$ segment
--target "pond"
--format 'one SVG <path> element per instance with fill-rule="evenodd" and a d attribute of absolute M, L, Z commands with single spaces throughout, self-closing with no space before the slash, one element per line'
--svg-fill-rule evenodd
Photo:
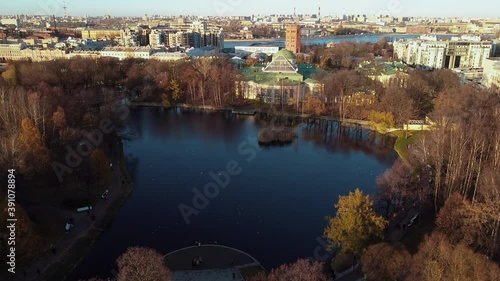
<path fill-rule="evenodd" d="M 94 277 L 109 277 L 116 266 L 115 260 L 130 246 L 140 245 L 154 248 L 164 254 L 188 246 L 194 245 L 195 241 L 225 245 L 239 249 L 252 255 L 267 269 L 301 258 L 312 257 L 326 225 L 325 217 L 335 213 L 334 207 L 339 195 L 344 195 L 358 187 L 367 193 L 373 193 L 376 177 L 389 168 L 397 157 L 392 148 L 394 140 L 367 130 L 356 128 L 318 129 L 300 125 L 297 130 L 298 137 L 291 146 L 258 146 L 257 136 L 258 130 L 268 125 L 266 121 L 259 120 L 257 116 L 235 116 L 231 114 L 217 113 L 184 112 L 157 108 L 134 108 L 130 114 L 130 128 L 135 136 L 124 144 L 129 170 L 133 178 L 135 190 L 116 216 L 112 223 L 99 238 L 94 247 L 70 276 L 70 280 Z"/>

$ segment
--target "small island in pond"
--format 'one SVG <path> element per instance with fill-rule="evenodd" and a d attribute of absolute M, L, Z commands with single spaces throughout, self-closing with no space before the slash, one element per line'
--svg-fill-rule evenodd
<path fill-rule="evenodd" d="M 273 144 L 282 144 L 291 143 L 297 137 L 297 133 L 293 128 L 283 127 L 270 127 L 264 128 L 259 130 L 258 135 L 258 139 L 260 144 L 270 145 Z"/>

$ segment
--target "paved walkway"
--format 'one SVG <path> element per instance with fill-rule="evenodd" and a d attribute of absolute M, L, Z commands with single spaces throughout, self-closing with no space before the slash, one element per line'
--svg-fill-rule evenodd
<path fill-rule="evenodd" d="M 233 268 L 227 268 L 229 269 L 213 270 L 189 271 L 179 271 L 173 273 L 173 281 L 244 281 L 243 277 L 240 274 L 237 269 Z"/>
<path fill-rule="evenodd" d="M 17 268 L 16 276 L 8 280 L 22 281 L 21 280 L 31 281 L 36 280 L 48 280 L 44 273 L 52 264 L 62 263 L 65 255 L 75 242 L 86 235 L 91 230 L 99 229 L 96 227 L 101 221 L 101 219 L 107 211 L 107 209 L 119 196 L 119 192 L 125 172 L 121 170 L 119 161 L 122 151 L 122 145 L 121 141 L 117 141 L 112 147 L 112 161 L 113 167 L 112 178 L 112 182 L 109 188 L 109 194 L 108 199 L 99 201 L 93 208 L 90 214 L 95 215 L 96 220 L 92 221 L 90 216 L 85 212 L 77 213 L 75 209 L 73 216 L 75 225 L 73 229 L 55 244 L 56 252 L 54 256 L 48 248 L 45 254 L 40 257 L 35 263 L 32 263 L 30 267 L 25 269 L 21 268 Z M 64 231 L 64 225 L 61 225 L 61 231 Z"/>
<path fill-rule="evenodd" d="M 219 245 L 211 245 L 194 246 L 181 249 L 165 255 L 165 262 L 168 268 L 173 271 L 198 270 L 219 269 L 223 268 L 236 267 L 248 265 L 260 265 L 258 261 L 248 254 L 239 250 L 230 247 Z M 195 259 L 202 257 L 202 264 L 193 268 L 192 261 Z"/>

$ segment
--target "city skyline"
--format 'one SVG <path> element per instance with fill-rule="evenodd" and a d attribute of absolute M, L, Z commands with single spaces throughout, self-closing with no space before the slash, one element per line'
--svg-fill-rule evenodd
<path fill-rule="evenodd" d="M 297 14 L 317 14 L 320 6 L 322 16 L 340 16 L 344 14 L 383 14 L 398 17 L 402 16 L 427 17 L 473 17 L 496 18 L 500 16 L 496 13 L 500 8 L 500 2 L 492 0 L 477 1 L 482 3 L 471 3 L 468 7 L 453 5 L 453 1 L 442 1 L 422 0 L 418 2 L 412 2 L 405 0 L 359 0 L 355 2 L 334 3 L 325 0 L 307 1 L 277 1 L 271 2 L 263 0 L 246 1 L 238 0 L 213 0 L 209 1 L 185 0 L 174 5 L 165 1 L 155 0 L 143 1 L 140 6 L 136 1 L 128 0 L 114 0 L 104 1 L 90 0 L 83 2 L 72 0 L 66 0 L 67 14 L 73 16 L 82 16 L 86 15 L 95 16 L 109 15 L 116 16 L 173 15 L 226 16 L 272 15 L 270 14 L 290 15 L 294 13 L 294 7 Z M 19 0 L 14 2 L 3 3 L 2 15 L 31 14 L 64 16 L 64 0 Z"/>

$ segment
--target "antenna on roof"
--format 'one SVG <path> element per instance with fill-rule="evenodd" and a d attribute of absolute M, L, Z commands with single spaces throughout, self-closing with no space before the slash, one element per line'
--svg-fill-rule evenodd
<path fill-rule="evenodd" d="M 66 20 L 67 16 L 67 8 L 65 0 L 63 3 L 64 7 L 63 5 L 64 13 L 64 17 Z"/>
<path fill-rule="evenodd" d="M 53 17 L 54 27 L 54 31 L 57 35 L 57 24 L 56 19 L 54 14 Z"/>

